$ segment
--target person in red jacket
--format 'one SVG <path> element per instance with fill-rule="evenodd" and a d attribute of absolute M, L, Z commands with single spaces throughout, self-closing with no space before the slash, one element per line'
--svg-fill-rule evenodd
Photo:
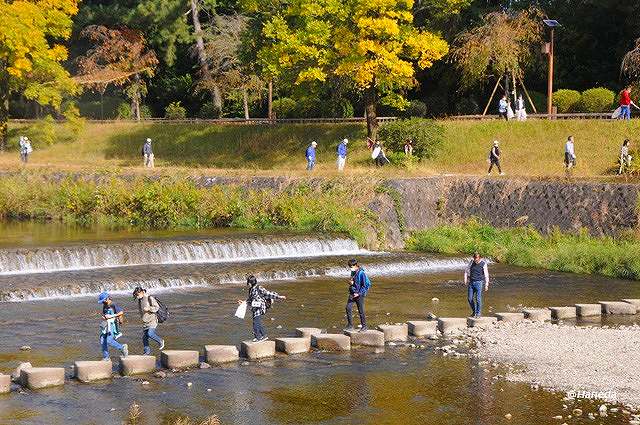
<path fill-rule="evenodd" d="M 632 105 L 637 108 L 640 109 L 631 99 L 631 87 L 627 87 L 621 91 L 620 96 L 620 109 L 621 107 L 620 115 L 620 119 L 625 119 L 629 120 L 631 117 L 631 107 Z"/>

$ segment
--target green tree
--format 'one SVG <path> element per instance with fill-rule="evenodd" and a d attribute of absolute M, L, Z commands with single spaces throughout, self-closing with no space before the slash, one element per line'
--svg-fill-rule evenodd
<path fill-rule="evenodd" d="M 34 100 L 42 105 L 48 105 L 59 108 L 65 94 L 78 94 L 79 88 L 61 64 L 67 57 L 67 49 L 56 41 L 65 40 L 70 37 L 72 22 L 71 17 L 77 13 L 77 0 L 27 0 L 11 2 L 4 0 L 0 4 L 0 14 L 2 21 L 0 28 L 0 149 L 5 149 L 7 141 L 7 130 L 9 114 L 9 99 L 12 93 L 20 93 L 28 99 Z"/>

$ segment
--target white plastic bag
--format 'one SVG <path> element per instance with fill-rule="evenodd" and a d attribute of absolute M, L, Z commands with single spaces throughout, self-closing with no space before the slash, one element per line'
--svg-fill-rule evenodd
<path fill-rule="evenodd" d="M 611 117 L 613 119 L 618 119 L 620 116 L 622 111 L 621 107 L 618 107 L 613 113 Z"/>
<path fill-rule="evenodd" d="M 246 301 L 238 305 L 238 306 L 234 315 L 236 317 L 240 319 L 244 319 L 246 314 L 247 306 L 247 305 Z"/>
<path fill-rule="evenodd" d="M 509 104 L 507 111 L 507 117 L 508 119 L 512 119 L 516 116 L 515 115 L 513 111 L 513 110 Z"/>

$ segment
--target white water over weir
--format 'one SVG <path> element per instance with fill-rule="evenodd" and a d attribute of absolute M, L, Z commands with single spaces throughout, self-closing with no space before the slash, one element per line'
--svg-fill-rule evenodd
<path fill-rule="evenodd" d="M 347 238 L 336 237 L 289 236 L 283 237 L 275 236 L 253 236 L 225 239 L 135 241 L 106 244 L 95 244 L 13 249 L 0 249 L 0 274 L 21 274 L 129 266 L 151 264 L 216 263 L 225 262 L 238 262 L 265 259 L 328 256 L 356 254 L 362 252 L 355 241 Z"/>

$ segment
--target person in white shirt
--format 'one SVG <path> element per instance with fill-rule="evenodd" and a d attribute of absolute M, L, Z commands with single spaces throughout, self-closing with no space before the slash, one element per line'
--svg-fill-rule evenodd
<path fill-rule="evenodd" d="M 526 121 L 527 117 L 525 106 L 525 103 L 523 98 L 520 94 L 516 102 L 516 117 L 517 121 Z"/>
<path fill-rule="evenodd" d="M 622 146 L 620 151 L 619 166 L 618 175 L 622 174 L 625 169 L 631 166 L 632 157 L 629 153 L 629 143 L 630 143 L 629 139 L 625 139 Z"/>
<path fill-rule="evenodd" d="M 573 136 L 569 136 L 565 145 L 565 155 L 564 162 L 566 169 L 570 169 L 576 166 L 576 157 L 574 147 L 574 140 Z"/>

